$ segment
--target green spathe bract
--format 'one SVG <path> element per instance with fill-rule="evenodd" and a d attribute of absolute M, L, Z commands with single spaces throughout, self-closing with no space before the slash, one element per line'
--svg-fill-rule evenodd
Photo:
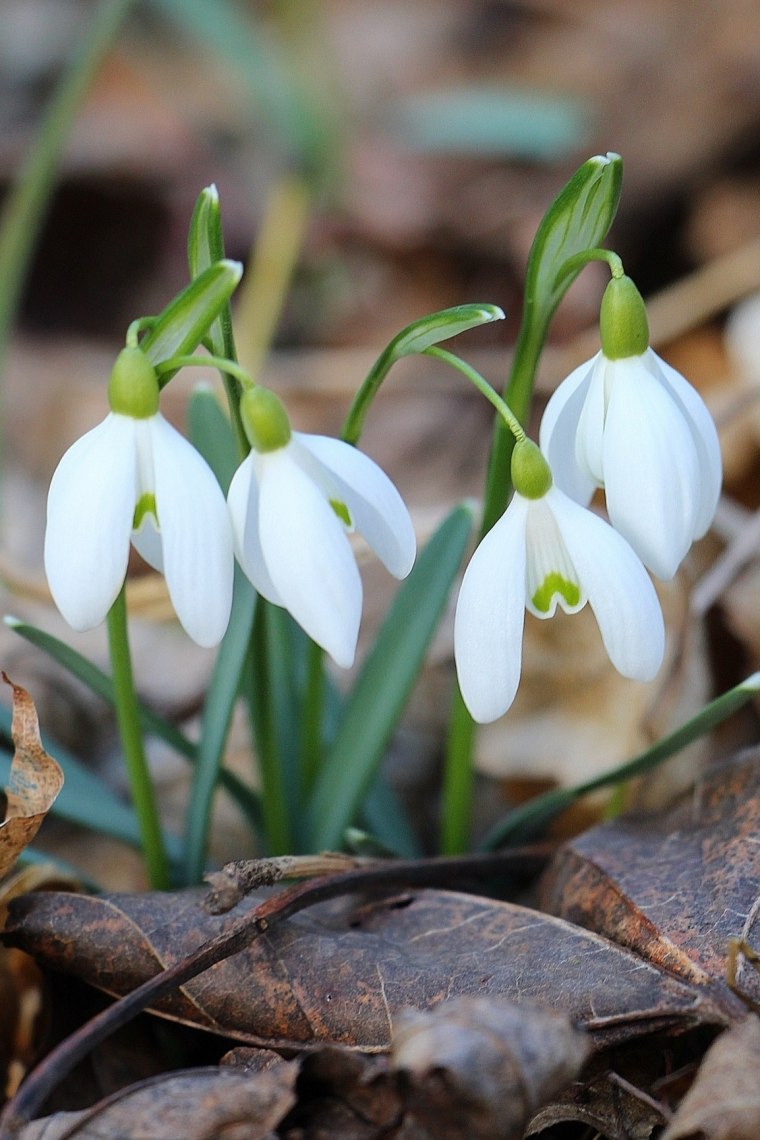
<path fill-rule="evenodd" d="M 277 450 L 286 446 L 291 439 L 291 430 L 289 420 L 282 402 L 274 392 L 257 384 L 243 393 L 240 402 L 240 414 L 245 432 L 251 446 L 256 452 L 265 453 Z"/>
<path fill-rule="evenodd" d="M 120 352 L 114 364 L 109 382 L 108 391 L 109 404 L 113 412 L 137 419 L 145 419 L 157 414 L 159 407 L 159 385 L 157 375 L 151 363 L 140 348 L 127 347 Z"/>
<path fill-rule="evenodd" d="M 463 332 L 493 321 L 505 319 L 502 308 L 489 304 L 466 304 L 437 312 L 414 322 L 401 331 L 391 343 L 390 347 L 394 360 L 406 355 L 424 352 L 428 348 Z"/>
<path fill-rule="evenodd" d="M 166 361 L 192 353 L 202 341 L 228 301 L 242 276 L 242 266 L 238 262 L 223 260 L 214 263 L 197 276 L 157 317 L 140 343 L 141 350 L 156 367 Z M 174 373 L 170 371 L 161 373 L 160 386 L 164 387 Z"/>
<path fill-rule="evenodd" d="M 649 330 L 645 304 L 634 282 L 627 275 L 611 279 L 603 295 L 600 312 L 600 332 L 602 353 L 611 360 L 643 355 L 649 345 Z"/>

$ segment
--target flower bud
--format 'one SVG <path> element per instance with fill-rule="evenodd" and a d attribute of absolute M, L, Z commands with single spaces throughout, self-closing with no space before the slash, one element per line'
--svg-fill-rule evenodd
<path fill-rule="evenodd" d="M 649 346 L 649 330 L 645 304 L 634 282 L 627 275 L 610 280 L 602 298 L 600 314 L 600 331 L 602 351 L 607 360 L 613 360 L 642 355 Z"/>
<path fill-rule="evenodd" d="M 141 349 L 136 347 L 127 347 L 120 352 L 114 364 L 108 386 L 108 397 L 111 410 L 115 413 L 138 419 L 146 419 L 156 414 L 159 408 L 159 382 L 153 366 Z"/>
<path fill-rule="evenodd" d="M 274 451 L 286 446 L 291 439 L 291 429 L 289 420 L 282 402 L 274 392 L 260 385 L 256 385 L 243 391 L 240 402 L 240 416 L 246 435 L 251 446 L 255 451 L 263 453 Z"/>

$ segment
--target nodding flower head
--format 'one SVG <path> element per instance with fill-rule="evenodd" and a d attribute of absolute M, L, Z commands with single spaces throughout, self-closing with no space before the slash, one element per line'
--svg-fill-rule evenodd
<path fill-rule="evenodd" d="M 373 461 L 349 444 L 333 438 L 285 430 L 275 403 L 259 396 L 256 410 L 267 423 L 246 424 L 251 412 L 241 401 L 241 417 L 254 448 L 235 473 L 227 496 L 238 561 L 255 588 L 268 600 L 285 608 L 315 642 L 325 649 L 341 667 L 350 667 L 354 659 L 362 607 L 362 588 L 359 573 L 347 535 L 355 529 L 360 532 L 390 572 L 399 579 L 407 576 L 414 562 L 416 546 L 412 522 L 396 487 Z M 257 448 L 263 437 L 269 446 Z"/>
<path fill-rule="evenodd" d="M 152 365 L 138 348 L 126 348 L 117 358 L 109 386 L 110 414 L 66 451 L 55 472 L 49 489 L 44 556 L 47 577 L 53 597 L 64 618 L 77 630 L 91 629 L 104 620 L 125 581 L 130 540 L 145 559 L 165 575 L 169 593 L 180 622 L 193 640 L 206 647 L 219 643 L 226 629 L 231 605 L 233 554 L 231 530 L 223 494 L 212 472 L 197 451 L 158 412 L 159 385 Z"/>

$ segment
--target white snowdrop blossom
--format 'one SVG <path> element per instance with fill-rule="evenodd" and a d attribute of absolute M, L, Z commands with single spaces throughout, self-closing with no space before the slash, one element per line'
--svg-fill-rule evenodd
<path fill-rule="evenodd" d="M 198 452 L 158 412 L 158 386 L 152 367 L 139 349 L 125 349 L 117 360 L 109 390 L 112 410 L 103 421 L 73 444 L 60 461 L 49 488 L 44 554 L 45 569 L 53 598 L 66 621 L 79 632 L 101 624 L 119 593 L 126 576 L 130 541 L 151 566 L 164 573 L 175 612 L 188 635 L 201 646 L 215 646 L 223 637 L 230 615 L 233 574 L 233 541 L 224 496 L 213 473 Z M 150 414 L 126 414 L 123 407 Z"/>
<path fill-rule="evenodd" d="M 553 485 L 545 493 L 531 499 L 516 491 L 506 511 L 479 544 L 464 575 L 455 615 L 455 657 L 460 689 L 466 705 L 476 722 L 489 723 L 504 714 L 513 702 L 520 680 L 525 609 L 542 619 L 553 617 L 558 605 L 568 614 L 575 614 L 589 601 L 599 626 L 604 646 L 615 668 L 625 677 L 642 681 L 653 679 L 664 655 L 664 622 L 656 593 L 644 567 L 625 539 L 597 515 L 575 502 Z"/>
<path fill-rule="evenodd" d="M 238 561 L 257 591 L 269 601 L 286 609 L 316 643 L 326 650 L 338 665 L 348 669 L 354 660 L 362 607 L 362 585 L 348 536 L 354 529 L 360 532 L 392 575 L 405 578 L 415 561 L 416 541 L 410 516 L 394 484 L 370 458 L 346 442 L 323 436 L 291 432 L 284 412 L 275 394 L 257 387 L 244 394 L 240 404 L 243 423 L 254 447 L 234 476 L 227 495 Z M 254 407 L 264 405 L 264 415 L 248 415 Z"/>
<path fill-rule="evenodd" d="M 694 388 L 648 346 L 633 354 L 606 353 L 604 337 L 602 351 L 570 374 L 559 386 L 547 404 L 540 428 L 539 443 L 549 462 L 558 486 L 580 503 L 587 504 L 597 487 L 604 487 L 607 509 L 612 524 L 628 541 L 648 568 L 661 579 L 671 579 L 694 540 L 703 536 L 712 522 L 721 488 L 721 457 L 717 431 L 707 408 Z"/>

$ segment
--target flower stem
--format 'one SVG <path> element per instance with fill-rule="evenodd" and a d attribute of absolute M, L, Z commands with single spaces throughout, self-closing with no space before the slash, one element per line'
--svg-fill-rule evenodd
<path fill-rule="evenodd" d="M 340 437 L 343 441 L 353 445 L 358 444 L 363 428 L 365 419 L 372 402 L 386 376 L 397 359 L 394 339 L 378 357 L 355 395 L 341 429 Z"/>
<path fill-rule="evenodd" d="M 108 614 L 107 622 L 117 720 L 131 792 L 140 827 L 145 863 L 151 887 L 159 890 L 168 888 L 170 884 L 169 868 L 152 784 L 146 760 L 140 724 L 139 706 L 135 690 L 128 636 L 125 587 L 123 586 Z"/>
<path fill-rule="evenodd" d="M 473 788 L 472 754 L 475 732 L 475 724 L 464 703 L 458 684 L 456 684 L 451 707 L 446 745 L 442 799 L 440 853 L 446 855 L 464 853 L 469 849 L 471 841 L 471 815 Z"/>
<path fill-rule="evenodd" d="M 424 354 L 440 360 L 456 369 L 470 381 L 476 388 L 492 405 L 499 414 L 506 427 L 511 433 L 517 443 L 526 440 L 525 431 L 507 403 L 473 367 L 450 351 L 434 346 L 424 349 Z"/>
<path fill-rule="evenodd" d="M 307 665 L 306 686 L 302 715 L 301 772 L 300 787 L 303 805 L 307 804 L 321 767 L 325 683 L 324 664 L 324 651 L 315 643 L 310 640 L 307 650 Z"/>
<path fill-rule="evenodd" d="M 603 261 L 607 263 L 613 278 L 622 278 L 625 274 L 622 259 L 613 251 L 601 248 L 592 248 L 580 252 L 567 259 L 561 266 L 557 274 L 557 284 L 561 285 L 564 279 L 578 270 L 583 268 L 592 261 Z"/>

